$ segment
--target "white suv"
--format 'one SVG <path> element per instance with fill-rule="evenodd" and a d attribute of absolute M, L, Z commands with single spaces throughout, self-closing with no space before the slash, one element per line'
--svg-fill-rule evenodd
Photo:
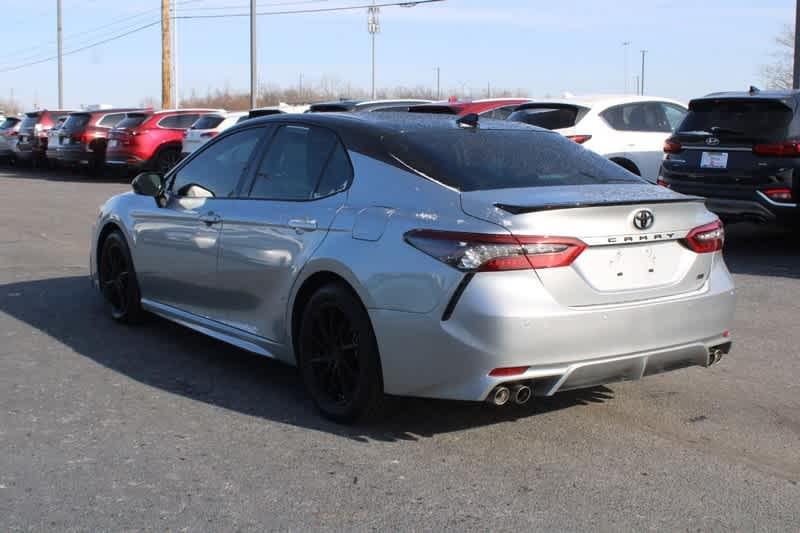
<path fill-rule="evenodd" d="M 593 97 L 570 97 L 558 100 L 540 100 L 520 105 L 507 119 L 554 130 L 615 162 L 635 174 L 655 183 L 663 157 L 663 144 L 682 120 L 687 111 L 686 107 L 677 101 L 662 98 L 641 96 L 597 96 Z"/>
<path fill-rule="evenodd" d="M 211 139 L 226 129 L 236 124 L 240 121 L 248 118 L 248 112 L 222 112 L 203 115 L 194 122 L 190 128 L 186 130 L 182 144 L 181 156 L 184 157 L 190 154 Z"/>

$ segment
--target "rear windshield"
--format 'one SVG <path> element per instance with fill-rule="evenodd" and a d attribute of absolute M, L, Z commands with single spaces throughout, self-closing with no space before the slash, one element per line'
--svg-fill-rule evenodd
<path fill-rule="evenodd" d="M 714 134 L 719 137 L 738 138 L 745 140 L 768 140 L 784 138 L 788 135 L 788 127 L 792 119 L 792 111 L 779 102 L 759 101 L 711 100 L 691 103 L 689 112 L 677 130 L 680 135 L 693 132 Z"/>
<path fill-rule="evenodd" d="M 225 118 L 219 115 L 207 115 L 199 118 L 191 127 L 191 129 L 211 129 L 215 128 L 220 125 Z"/>
<path fill-rule="evenodd" d="M 513 121 L 522 122 L 531 125 L 553 130 L 569 128 L 574 126 L 577 122 L 582 109 L 578 106 L 551 106 L 544 105 L 533 107 L 526 107 L 511 114 L 508 119 Z"/>
<path fill-rule="evenodd" d="M 62 129 L 65 131 L 76 131 L 84 128 L 88 123 L 91 117 L 89 114 L 79 113 L 81 114 L 73 114 L 69 116 L 64 124 Z"/>
<path fill-rule="evenodd" d="M 420 173 L 461 191 L 470 191 L 525 187 L 562 186 L 620 183 L 642 184 L 642 180 L 606 159 L 557 134 L 539 131 L 491 130 L 465 130 L 416 131 L 388 136 L 384 141 L 389 152 L 403 163 Z"/>
<path fill-rule="evenodd" d="M 124 129 L 125 128 L 134 128 L 140 125 L 146 120 L 149 115 L 145 113 L 128 113 L 125 118 L 118 123 L 115 127 Z"/>
<path fill-rule="evenodd" d="M 0 129 L 6 129 L 14 127 L 19 121 L 19 119 L 13 118 L 7 118 L 1 123 L 0 124 Z"/>
<path fill-rule="evenodd" d="M 33 129 L 39 120 L 39 114 L 28 114 L 23 120 L 21 126 L 20 124 L 20 129 Z"/>

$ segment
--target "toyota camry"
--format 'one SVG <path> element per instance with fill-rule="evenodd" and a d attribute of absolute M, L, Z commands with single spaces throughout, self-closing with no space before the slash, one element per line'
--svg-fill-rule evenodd
<path fill-rule="evenodd" d="M 345 424 L 378 416 L 385 394 L 521 405 L 532 398 L 694 366 L 707 367 L 729 352 L 735 288 L 722 256 L 724 227 L 702 200 L 649 184 L 617 165 L 552 132 L 527 125 L 478 117 L 389 113 L 278 115 L 249 120 L 220 134 L 166 174 L 142 173 L 132 182 L 132 192 L 113 197 L 101 207 L 92 238 L 91 277 L 104 296 L 112 319 L 133 324 L 149 312 L 247 350 L 297 366 L 311 399 L 323 415 Z"/>

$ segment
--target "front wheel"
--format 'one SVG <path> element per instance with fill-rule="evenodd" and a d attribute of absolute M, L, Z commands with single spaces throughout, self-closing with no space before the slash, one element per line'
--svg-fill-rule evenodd
<path fill-rule="evenodd" d="M 143 316 L 140 300 L 140 293 L 129 249 L 123 235 L 118 231 L 114 231 L 107 236 L 103 243 L 100 258 L 98 275 L 102 293 L 108 305 L 111 317 L 118 322 L 129 323 L 139 322 Z"/>
<path fill-rule="evenodd" d="M 376 419 L 381 415 L 383 406 L 383 388 L 377 343 L 367 314 L 361 303 L 348 287 L 335 283 L 323 287 L 313 294 L 302 314 L 298 338 L 298 362 L 304 383 L 315 405 L 325 417 L 340 423 L 363 422 Z"/>

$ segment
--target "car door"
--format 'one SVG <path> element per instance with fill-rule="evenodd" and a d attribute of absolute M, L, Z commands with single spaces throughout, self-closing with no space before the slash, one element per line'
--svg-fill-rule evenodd
<path fill-rule="evenodd" d="M 219 285 L 225 298 L 225 322 L 229 325 L 277 343 L 284 343 L 286 309 L 291 288 L 297 275 L 324 238 L 338 210 L 345 203 L 347 187 L 352 179 L 352 169 L 346 150 L 336 134 L 322 127 L 286 123 L 276 129 L 261 160 L 253 166 L 248 184 L 243 192 L 250 199 L 237 202 L 236 208 L 222 211 L 223 220 L 219 269 Z"/>
<path fill-rule="evenodd" d="M 153 203 L 153 207 L 132 212 L 135 244 L 135 264 L 143 299 L 176 308 L 197 315 L 217 320 L 221 318 L 217 281 L 217 259 L 222 218 L 219 214 L 226 205 L 235 201 L 243 175 L 258 144 L 264 137 L 264 128 L 256 127 L 234 132 L 209 145 L 174 171 L 169 177 L 166 205 L 160 208 Z"/>

